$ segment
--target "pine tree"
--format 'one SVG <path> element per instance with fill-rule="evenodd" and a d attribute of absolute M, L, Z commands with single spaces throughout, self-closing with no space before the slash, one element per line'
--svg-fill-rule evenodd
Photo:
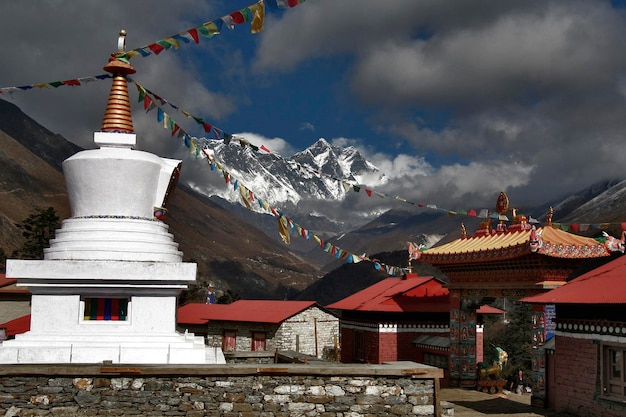
<path fill-rule="evenodd" d="M 36 208 L 29 216 L 20 223 L 15 226 L 22 230 L 22 235 L 26 240 L 21 248 L 13 252 L 12 257 L 20 259 L 43 259 L 44 255 L 44 250 L 48 245 L 50 239 L 54 238 L 56 229 L 60 228 L 60 219 L 52 206 L 46 209 Z"/>
<path fill-rule="evenodd" d="M 519 304 L 509 311 L 508 318 L 508 322 L 504 323 L 499 315 L 485 320 L 485 352 L 492 351 L 496 346 L 505 350 L 508 355 L 508 361 L 506 366 L 503 370 L 503 375 L 505 378 L 516 374 L 521 369 L 525 375 L 530 375 L 531 368 L 532 346 L 532 317 L 531 306 L 528 304 Z"/>

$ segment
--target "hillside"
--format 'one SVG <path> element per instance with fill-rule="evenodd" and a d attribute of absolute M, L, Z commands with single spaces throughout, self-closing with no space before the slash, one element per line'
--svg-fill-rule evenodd
<path fill-rule="evenodd" d="M 273 241 L 253 226 L 242 221 L 224 209 L 183 186 L 178 186 L 172 197 L 166 222 L 184 254 L 184 260 L 198 262 L 199 285 L 205 287 L 211 281 L 217 293 L 230 289 L 244 298 L 285 298 L 303 289 L 317 279 L 317 270 L 290 252 L 289 248 Z M 8 102 L 0 100 L 0 195 L 0 248 L 8 255 L 22 244 L 23 240 L 15 224 L 21 222 L 36 208 L 53 207 L 62 219 L 70 217 L 64 179 L 61 169 L 62 161 L 81 149 L 49 131 Z M 203 296 L 202 290 L 195 289 L 198 297 Z"/>

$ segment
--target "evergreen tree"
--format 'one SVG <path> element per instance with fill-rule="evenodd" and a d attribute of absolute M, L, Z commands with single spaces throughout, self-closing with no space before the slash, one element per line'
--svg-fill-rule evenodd
<path fill-rule="evenodd" d="M 531 372 L 532 342 L 532 320 L 531 305 L 527 304 L 519 304 L 509 311 L 508 318 L 508 323 L 503 322 L 500 316 L 495 316 L 485 320 L 485 353 L 489 352 L 496 347 L 500 347 L 506 351 L 508 355 L 508 361 L 503 371 L 504 378 L 516 375 L 520 368 L 528 378 Z"/>
<path fill-rule="evenodd" d="M 5 270 L 6 260 L 7 257 L 5 252 L 3 248 L 0 248 L 0 270 L 4 271 Z"/>
<path fill-rule="evenodd" d="M 29 216 L 20 223 L 15 226 L 22 230 L 22 235 L 26 240 L 21 248 L 13 252 L 12 257 L 22 259 L 43 259 L 44 255 L 44 250 L 48 245 L 50 239 L 54 238 L 56 229 L 60 228 L 60 219 L 52 206 L 46 209 L 36 208 Z"/>
<path fill-rule="evenodd" d="M 241 298 L 238 293 L 235 292 L 227 288 L 226 292 L 217 299 L 217 304 L 230 304 L 240 299 Z"/>

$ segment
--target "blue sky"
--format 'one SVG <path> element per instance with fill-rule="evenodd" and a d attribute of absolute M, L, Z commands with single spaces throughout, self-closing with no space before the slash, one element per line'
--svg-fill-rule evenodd
<path fill-rule="evenodd" d="M 451 208 L 492 207 L 500 191 L 507 191 L 513 205 L 541 204 L 606 178 L 625 178 L 626 86 L 626 18 L 621 2 L 570 0 L 503 2 L 495 0 L 458 1 L 380 0 L 311 0 L 277 14 L 268 11 L 263 33 L 252 35 L 247 24 L 224 30 L 221 35 L 150 57 L 132 59 L 138 83 L 192 113 L 229 132 L 239 134 L 286 156 L 307 147 L 322 137 L 341 146 L 354 145 L 386 174 L 389 183 L 369 185 L 409 199 Z M 127 49 L 140 47 L 220 17 L 254 2 L 248 1 L 155 0 L 149 6 L 138 0 L 82 1 L 51 2 L 4 2 L 0 19 L 0 44 L 4 57 L 0 72 L 0 87 L 25 85 L 100 74 L 109 54 L 115 50 L 119 28 L 128 30 Z M 92 132 L 99 129 L 110 83 L 105 81 L 84 86 L 1 94 L 49 129 L 84 147 L 91 147 Z M 141 148 L 164 156 L 189 159 L 182 147 L 136 104 L 132 113 Z M 200 182 L 202 166 L 186 161 L 183 174 Z M 184 127 L 194 134 L 202 134 L 192 122 Z M 137 98 L 131 86 L 131 99 Z"/>

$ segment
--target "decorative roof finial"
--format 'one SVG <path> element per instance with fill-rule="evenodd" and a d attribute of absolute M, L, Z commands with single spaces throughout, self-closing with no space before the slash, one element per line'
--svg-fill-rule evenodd
<path fill-rule="evenodd" d="M 465 223 L 461 223 L 461 238 L 463 239 L 467 238 L 467 233 L 466 228 L 464 224 Z"/>
<path fill-rule="evenodd" d="M 101 127 L 101 131 L 106 132 L 134 133 L 126 76 L 137 72 L 130 64 L 127 59 L 121 57 L 120 55 L 125 52 L 125 44 L 126 30 L 121 30 L 119 34 L 118 43 L 118 49 L 116 53 L 112 53 L 108 63 L 102 68 L 113 75 L 113 81 L 107 105 Z"/>
<path fill-rule="evenodd" d="M 547 215 L 546 216 L 546 222 L 548 226 L 551 226 L 552 224 L 552 220 L 554 212 L 553 207 L 550 207 Z"/>

